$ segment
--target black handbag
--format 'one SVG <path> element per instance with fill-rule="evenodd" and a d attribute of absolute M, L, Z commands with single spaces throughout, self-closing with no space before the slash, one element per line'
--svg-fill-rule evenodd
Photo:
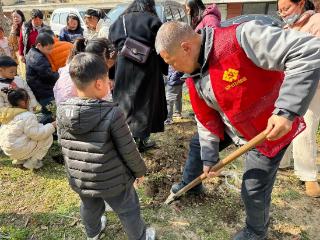
<path fill-rule="evenodd" d="M 151 48 L 148 46 L 140 42 L 129 37 L 128 38 L 125 21 L 125 17 L 123 15 L 123 25 L 126 38 L 124 45 L 120 52 L 120 55 L 124 56 L 134 61 L 142 64 L 146 62 L 150 53 Z"/>

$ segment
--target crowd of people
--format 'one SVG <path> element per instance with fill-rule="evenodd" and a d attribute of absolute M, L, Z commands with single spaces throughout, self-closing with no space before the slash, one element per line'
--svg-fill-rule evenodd
<path fill-rule="evenodd" d="M 317 107 L 320 95 L 318 84 L 320 77 L 320 13 L 316 13 L 314 4 L 308 0 L 278 0 L 278 12 L 285 24 L 283 28 L 252 21 L 220 28 L 221 14 L 216 4 L 205 6 L 201 0 L 187 0 L 185 4 L 188 23 L 174 21 L 162 23 L 156 12 L 154 0 L 134 0 L 110 27 L 104 11 L 97 9 L 88 9 L 85 14 L 86 31 L 81 25 L 79 17 L 71 12 L 66 19 L 67 24 L 57 37 L 43 22 L 43 13 L 37 9 L 31 10 L 31 18 L 27 22 L 21 10 L 12 11 L 12 28 L 8 37 L 0 27 L 0 148 L 11 159 L 14 166 L 29 169 L 40 169 L 43 165 L 43 160 L 56 137 L 61 146 L 70 186 L 81 198 L 80 213 L 88 239 L 97 239 L 106 226 L 105 208 L 107 203 L 117 214 L 130 240 L 155 239 L 155 230 L 144 223 L 140 211 L 139 199 L 134 187 L 141 184 L 147 168 L 139 152 L 146 151 L 157 144 L 149 138 L 151 134 L 164 131 L 164 127 L 174 122 L 174 117 L 182 117 L 182 86 L 186 82 L 197 125 L 197 130 L 190 142 L 190 147 L 181 182 L 173 184 L 171 192 L 176 193 L 201 174 L 215 176 L 219 174 L 211 171 L 213 166 L 219 161 L 219 152 L 231 144 L 242 145 L 264 130 L 267 137 L 265 141 L 247 153 L 241 191 L 246 213 L 246 226 L 234 236 L 233 240 L 264 240 L 267 236 L 272 190 L 278 168 L 289 166 L 292 152 L 297 176 L 305 183 L 307 196 L 320 197 L 320 189 L 317 179 L 316 155 L 317 151 L 316 134 L 320 119 L 320 113 Z M 205 187 L 201 184 L 188 191 L 194 194 L 204 193 Z M 133 59 L 131 54 L 140 54 L 147 58 L 143 63 Z M 124 51 L 134 47 L 129 55 Z"/>

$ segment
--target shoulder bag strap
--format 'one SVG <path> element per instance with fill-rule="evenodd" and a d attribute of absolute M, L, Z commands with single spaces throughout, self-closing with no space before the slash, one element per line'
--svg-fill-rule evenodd
<path fill-rule="evenodd" d="M 122 17 L 123 21 L 123 26 L 124 32 L 126 37 L 128 37 L 127 32 L 125 21 L 125 16 Z"/>

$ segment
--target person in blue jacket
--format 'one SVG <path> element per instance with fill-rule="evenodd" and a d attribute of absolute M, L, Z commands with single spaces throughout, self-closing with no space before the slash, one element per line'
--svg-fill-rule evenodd
<path fill-rule="evenodd" d="M 84 30 L 81 26 L 80 20 L 78 16 L 74 13 L 69 13 L 69 15 L 67 17 L 67 26 L 66 26 L 60 31 L 59 38 L 60 41 L 65 41 L 73 43 L 77 38 L 79 38 L 83 37 L 83 34 Z"/>

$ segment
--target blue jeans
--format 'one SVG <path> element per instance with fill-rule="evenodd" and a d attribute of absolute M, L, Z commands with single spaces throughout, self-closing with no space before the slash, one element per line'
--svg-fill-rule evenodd
<path fill-rule="evenodd" d="M 168 85 L 166 86 L 166 90 L 167 108 L 168 112 L 167 119 L 172 119 L 174 111 L 173 112 L 174 105 L 175 107 L 175 112 L 181 114 L 182 110 L 182 88 L 183 88 L 182 84 L 180 85 L 173 85 L 175 86 Z"/>
<path fill-rule="evenodd" d="M 203 163 L 201 159 L 201 151 L 198 132 L 192 138 L 189 145 L 189 151 L 188 158 L 185 164 L 182 181 L 186 184 L 190 183 L 190 182 L 203 173 Z M 225 139 L 219 143 L 219 151 L 221 151 L 230 145 L 232 142 L 231 138 L 229 136 L 225 134 Z M 200 183 L 200 185 L 195 187 L 195 189 L 201 185 Z"/>
<path fill-rule="evenodd" d="M 243 202 L 244 202 L 246 213 L 246 224 L 249 229 L 259 235 L 265 235 L 267 231 L 269 222 L 269 212 L 271 200 L 271 195 L 279 164 L 285 152 L 286 148 L 285 146 L 274 158 L 269 158 L 262 154 L 255 148 L 249 151 L 245 156 L 245 162 L 241 193 Z M 185 165 L 182 179 L 183 183 L 187 184 L 203 173 L 203 165 L 200 153 L 200 145 L 198 133 L 191 138 L 190 147 L 188 158 Z M 225 140 L 220 142 L 220 151 L 230 145 L 233 141 L 225 134 Z M 200 186 L 199 184 L 195 189 Z"/>
<path fill-rule="evenodd" d="M 96 198 L 94 197 L 85 197 L 80 195 L 81 201 L 80 214 L 88 237 L 93 237 L 99 234 L 101 227 L 101 218 L 105 211 L 105 205 L 104 201 L 106 201 L 115 212 L 118 216 L 127 235 L 129 240 L 145 240 L 146 236 L 146 227 L 144 222 L 141 217 L 140 212 L 140 206 L 138 197 L 135 190 L 131 184 L 127 189 L 117 196 L 113 197 Z"/>

